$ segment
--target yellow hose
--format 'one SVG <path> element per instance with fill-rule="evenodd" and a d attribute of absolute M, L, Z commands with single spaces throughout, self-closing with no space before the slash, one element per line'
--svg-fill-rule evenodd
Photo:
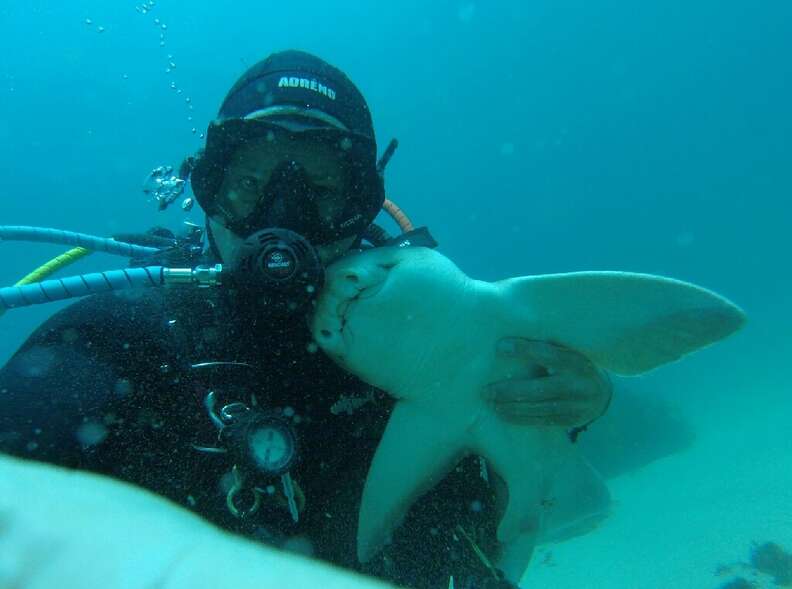
<path fill-rule="evenodd" d="M 15 283 L 15 286 L 21 286 L 41 281 L 63 268 L 70 265 L 92 253 L 92 250 L 80 247 L 75 247 L 52 259 L 34 270 Z M 0 317 L 5 311 L 4 309 L 0 309 Z"/>

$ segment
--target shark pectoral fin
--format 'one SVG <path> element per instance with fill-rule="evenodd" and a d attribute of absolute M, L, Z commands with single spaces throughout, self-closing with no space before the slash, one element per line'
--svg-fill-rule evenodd
<path fill-rule="evenodd" d="M 508 500 L 505 512 L 499 524 L 497 531 L 497 540 L 502 543 L 507 543 L 524 534 L 530 537 L 538 536 L 541 524 L 541 509 L 546 483 L 542 475 L 510 473 L 505 476 L 508 489 Z"/>
<path fill-rule="evenodd" d="M 546 434 L 542 429 L 519 426 L 502 422 L 491 410 L 477 422 L 472 445 L 473 451 L 486 458 L 497 475 L 503 479 L 508 490 L 505 511 L 497 529 L 497 540 L 502 543 L 508 542 L 521 533 L 537 535 L 540 523 L 540 508 L 545 492 L 549 485 L 558 445 L 555 434 Z"/>
<path fill-rule="evenodd" d="M 529 534 L 521 534 L 502 546 L 499 556 L 496 562 L 496 567 L 503 572 L 506 579 L 515 585 L 520 587 L 520 581 L 528 567 L 536 544 L 536 536 Z"/>
<path fill-rule="evenodd" d="M 618 272 L 581 272 L 516 278 L 495 283 L 506 302 L 507 316 L 506 321 L 514 335 L 556 343 L 581 352 L 599 366 L 618 374 L 636 375 L 676 360 L 687 354 L 723 339 L 741 327 L 745 319 L 744 313 L 730 301 L 712 292 L 688 283 L 653 275 Z"/>
<path fill-rule="evenodd" d="M 396 404 L 372 462 L 364 488 L 360 508 L 357 543 L 358 559 L 362 562 L 369 561 L 387 541 L 392 531 L 399 525 L 413 503 L 424 493 L 440 482 L 464 454 L 465 425 L 461 419 L 451 423 L 436 418 L 445 410 L 441 405 L 435 408 L 430 405 L 413 401 L 401 401 Z"/>
<path fill-rule="evenodd" d="M 546 503 L 539 543 L 558 541 L 586 533 L 592 529 L 609 514 L 611 503 L 610 493 L 602 477 L 577 451 L 558 470 L 549 493 L 549 499 Z"/>
<path fill-rule="evenodd" d="M 496 565 L 513 584 L 518 585 L 529 564 L 536 544 L 559 541 L 588 532 L 608 515 L 611 501 L 609 491 L 600 475 L 576 452 L 571 452 L 554 472 L 551 485 L 540 505 L 540 510 L 531 513 L 535 523 L 533 528 L 524 526 L 518 532 L 503 543 Z M 510 534 L 510 530 L 506 529 L 504 535 Z"/>

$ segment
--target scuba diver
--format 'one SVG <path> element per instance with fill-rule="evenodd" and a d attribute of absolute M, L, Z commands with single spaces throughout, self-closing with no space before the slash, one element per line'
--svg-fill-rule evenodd
<path fill-rule="evenodd" d="M 364 97 L 343 72 L 314 56 L 298 51 L 277 52 L 250 68 L 230 89 L 207 133 L 204 149 L 186 160 L 182 170 L 207 218 L 201 246 L 166 248 L 167 264 L 205 264 L 203 272 L 211 276 L 216 263 L 232 269 L 222 288 L 164 288 L 97 294 L 67 307 L 42 323 L 0 371 L 0 452 L 111 476 L 149 489 L 231 531 L 285 549 L 297 551 L 410 588 L 445 588 L 453 575 L 457 589 L 513 587 L 491 563 L 497 552 L 498 503 L 483 460 L 469 456 L 441 483 L 417 502 L 387 545 L 372 561 L 361 565 L 354 556 L 358 509 L 366 475 L 394 401 L 343 371 L 313 345 L 306 320 L 327 264 L 355 249 L 404 244 L 404 237 L 389 235 L 373 221 L 384 205 L 401 220 L 412 247 L 435 247 L 426 229 L 416 230 L 385 196 L 383 174 L 395 142 L 378 162 L 373 123 Z M 496 350 L 546 367 L 545 376 L 494 383 L 487 392 L 502 415 L 520 424 L 568 426 L 573 437 L 608 408 L 611 384 L 581 355 L 544 343 L 508 338 Z M 146 239 L 172 243 L 173 235 L 159 230 Z M 151 260 L 135 259 L 132 265 L 143 266 Z"/>

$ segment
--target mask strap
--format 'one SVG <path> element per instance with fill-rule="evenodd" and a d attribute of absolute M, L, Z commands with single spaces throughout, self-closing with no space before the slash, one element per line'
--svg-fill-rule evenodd
<path fill-rule="evenodd" d="M 218 248 L 211 228 L 210 219 L 207 214 L 205 217 L 205 233 L 207 240 L 208 248 L 212 255 L 218 259 L 221 259 L 220 253 Z"/>

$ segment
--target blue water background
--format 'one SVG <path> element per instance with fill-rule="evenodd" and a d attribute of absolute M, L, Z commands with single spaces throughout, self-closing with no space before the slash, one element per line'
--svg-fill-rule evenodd
<path fill-rule="evenodd" d="M 299 48 L 315 52 L 345 70 L 369 99 L 381 148 L 395 135 L 402 143 L 388 170 L 388 192 L 418 223 L 429 225 L 445 252 L 472 276 L 490 280 L 518 275 L 590 269 L 610 269 L 658 273 L 698 283 L 731 298 L 749 313 L 749 326 L 734 338 L 642 380 L 641 386 L 673 399 L 699 419 L 749 393 L 758 403 L 791 414 L 792 289 L 792 4 L 784 1 L 745 2 L 704 0 L 639 3 L 622 1 L 368 2 L 193 2 L 161 0 L 147 16 L 137 13 L 135 1 L 34 2 L 3 3 L 0 13 L 0 142 L 2 223 L 40 225 L 103 234 L 183 221 L 181 210 L 159 215 L 140 190 L 142 180 L 155 165 L 174 164 L 201 145 L 199 137 L 231 84 L 245 68 L 276 49 Z M 8 285 L 61 248 L 3 243 L 0 283 Z M 6 359 L 39 321 L 58 306 L 9 312 L 0 321 L 0 359 Z M 97 255 L 76 267 L 81 271 L 119 267 L 119 259 Z M 177 68 L 166 74 L 170 54 Z M 188 218 L 201 223 L 199 211 Z"/>

